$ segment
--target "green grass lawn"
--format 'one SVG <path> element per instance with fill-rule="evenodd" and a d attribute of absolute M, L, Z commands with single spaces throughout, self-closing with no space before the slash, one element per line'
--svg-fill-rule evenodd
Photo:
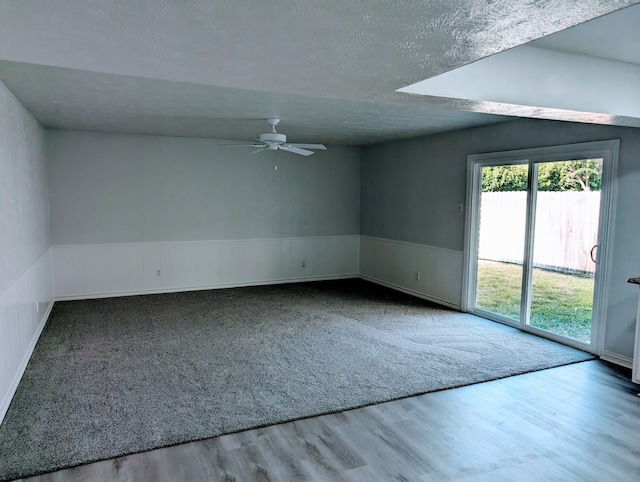
<path fill-rule="evenodd" d="M 590 277 L 578 275 L 570 275 L 534 268 L 532 278 L 531 326 L 586 342 L 590 340 L 594 280 Z M 489 261 L 479 261 L 476 305 L 480 308 L 507 316 L 519 320 L 520 302 L 520 294 L 522 278 L 522 266 L 514 264 Z"/>

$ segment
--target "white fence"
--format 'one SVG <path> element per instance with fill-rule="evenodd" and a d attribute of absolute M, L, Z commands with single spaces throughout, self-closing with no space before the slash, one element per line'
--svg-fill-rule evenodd
<path fill-rule="evenodd" d="M 591 273 L 595 272 L 595 265 L 590 256 L 591 249 L 597 242 L 600 196 L 600 192 L 568 192 L 538 192 L 537 199 L 534 245 L 534 266 L 543 267 L 565 271 L 573 271 Z M 523 258 L 526 214 L 526 192 L 490 192 L 481 194 L 479 244 L 479 258 L 483 259 L 521 263 Z"/>

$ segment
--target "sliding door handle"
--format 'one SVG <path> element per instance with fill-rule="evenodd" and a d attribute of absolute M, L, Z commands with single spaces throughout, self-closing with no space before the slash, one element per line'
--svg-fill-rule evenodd
<path fill-rule="evenodd" d="M 598 262 L 599 261 L 595 258 L 594 253 L 598 248 L 598 246 L 597 244 L 593 246 L 590 252 L 590 256 L 592 261 L 597 264 Z"/>

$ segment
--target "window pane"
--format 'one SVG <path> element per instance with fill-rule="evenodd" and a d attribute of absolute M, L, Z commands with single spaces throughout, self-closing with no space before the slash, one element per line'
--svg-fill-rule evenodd
<path fill-rule="evenodd" d="M 508 317 L 517 321 L 520 317 L 521 294 L 526 221 L 528 165 L 507 165 L 505 166 L 487 166 L 482 168 L 482 190 L 480 198 L 476 296 L 476 307 Z"/>

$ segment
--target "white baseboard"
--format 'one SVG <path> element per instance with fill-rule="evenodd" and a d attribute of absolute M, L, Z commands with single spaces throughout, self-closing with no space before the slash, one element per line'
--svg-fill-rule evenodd
<path fill-rule="evenodd" d="M 629 357 L 624 356 L 613 353 L 612 352 L 604 351 L 600 357 L 601 359 L 615 364 L 623 367 L 631 369 L 633 365 L 633 359 Z"/>
<path fill-rule="evenodd" d="M 459 311 L 461 310 L 460 306 L 452 303 L 448 301 L 440 299 L 415 291 L 377 279 L 364 275 L 360 274 L 360 278 L 367 281 L 398 291 L 441 305 L 458 310 Z"/>
<path fill-rule="evenodd" d="M 0 423 L 1 423 L 9 408 L 11 402 L 20 382 L 37 343 L 52 310 L 54 305 L 54 301 L 51 301 L 44 312 L 39 324 L 23 357 L 16 373 L 0 405 Z"/>
<path fill-rule="evenodd" d="M 272 285 L 294 283 L 348 279 L 355 279 L 360 277 L 357 273 L 343 275 L 325 276 L 271 280 L 241 283 L 223 284 L 212 285 L 174 288 L 157 289 L 103 293 L 60 296 L 55 297 L 55 301 L 69 301 L 131 296 L 155 294 L 197 291 L 220 289 L 244 287 Z"/>

